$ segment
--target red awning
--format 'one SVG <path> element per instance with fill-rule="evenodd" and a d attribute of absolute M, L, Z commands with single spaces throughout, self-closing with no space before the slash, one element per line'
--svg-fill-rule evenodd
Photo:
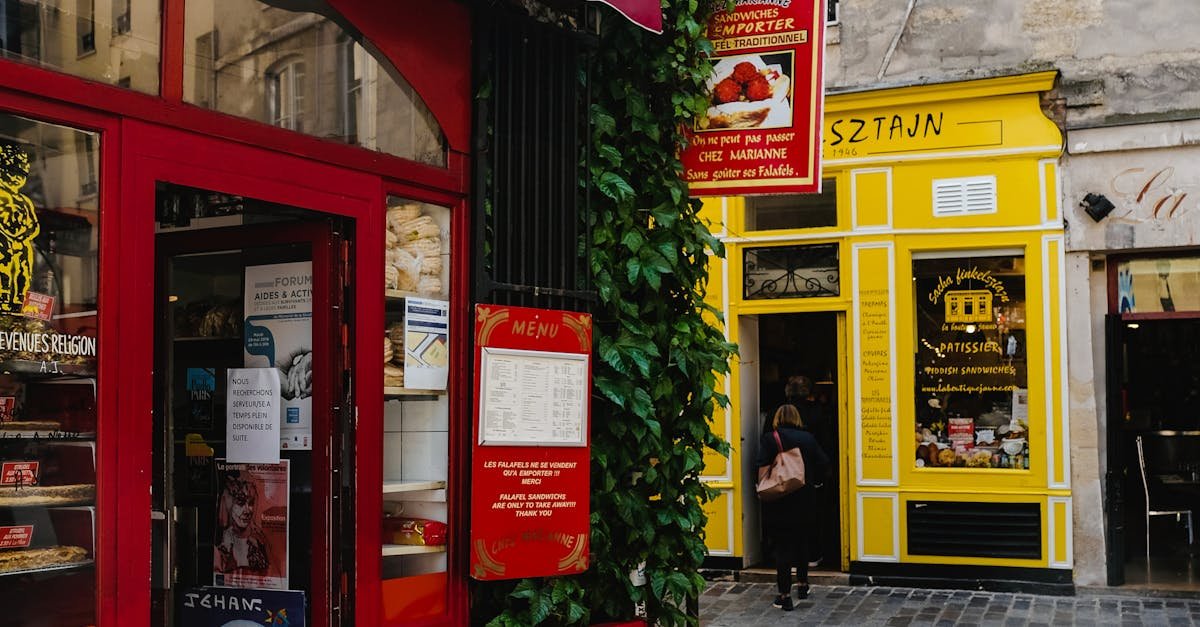
<path fill-rule="evenodd" d="M 631 21 L 652 32 L 659 34 L 663 33 L 662 22 L 662 13 L 660 0 L 592 0 L 605 3 L 615 9 Z"/>

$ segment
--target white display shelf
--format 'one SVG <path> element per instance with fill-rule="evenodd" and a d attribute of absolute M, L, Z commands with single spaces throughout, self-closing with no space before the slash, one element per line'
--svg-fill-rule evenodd
<path fill-rule="evenodd" d="M 394 397 L 421 396 L 425 397 L 445 395 L 448 391 L 444 390 L 427 390 L 402 387 L 384 387 L 384 397 Z"/>
<path fill-rule="evenodd" d="M 399 545 L 393 544 L 384 544 L 382 548 L 382 556 L 396 556 L 426 554 L 443 553 L 447 551 L 446 546 Z"/>
<path fill-rule="evenodd" d="M 432 480 L 430 481 L 385 481 L 383 484 L 383 493 L 388 494 L 402 493 L 443 489 L 446 487 L 446 481 Z"/>
<path fill-rule="evenodd" d="M 420 293 L 412 291 L 390 290 L 385 290 L 385 299 L 391 301 L 398 301 L 410 298 L 421 298 L 437 300 L 446 300 L 446 295 L 444 292 L 440 293 Z"/>

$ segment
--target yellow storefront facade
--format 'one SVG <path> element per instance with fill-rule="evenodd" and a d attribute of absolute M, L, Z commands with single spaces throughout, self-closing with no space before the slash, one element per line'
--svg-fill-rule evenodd
<path fill-rule="evenodd" d="M 837 512 L 832 531 L 821 536 L 835 569 L 872 580 L 937 580 L 1024 581 L 1070 586 L 1072 567 L 1070 457 L 1065 389 L 1064 230 L 1058 188 L 1062 133 L 1042 110 L 1042 96 L 1054 87 L 1055 72 L 826 95 L 824 126 L 824 193 L 819 197 L 707 198 L 704 209 L 726 246 L 726 259 L 712 265 L 709 302 L 725 313 L 725 332 L 741 349 L 725 384 L 732 403 L 714 427 L 734 445 L 731 458 L 708 457 L 704 477 L 720 496 L 708 506 L 707 543 L 712 564 L 742 569 L 765 561 L 753 481 L 755 447 L 790 375 L 806 375 L 832 432 L 830 454 L 837 467 L 828 502 Z"/>

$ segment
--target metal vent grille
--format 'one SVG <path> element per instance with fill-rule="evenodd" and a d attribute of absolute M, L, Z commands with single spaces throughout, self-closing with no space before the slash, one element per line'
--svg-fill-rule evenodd
<path fill-rule="evenodd" d="M 994 176 L 951 179 L 938 179 L 933 181 L 933 212 L 935 216 L 947 216 L 971 214 L 993 213 L 997 211 L 996 190 L 996 180 Z"/>
<path fill-rule="evenodd" d="M 1041 509 L 1038 503 L 1002 503 L 910 501 L 907 505 L 908 554 L 919 555 L 1035 559 L 1041 559 Z"/>

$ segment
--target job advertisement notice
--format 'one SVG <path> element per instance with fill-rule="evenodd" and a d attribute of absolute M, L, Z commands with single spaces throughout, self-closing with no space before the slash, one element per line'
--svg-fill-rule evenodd
<path fill-rule="evenodd" d="M 227 460 L 232 463 L 277 463 L 280 459 L 279 433 L 281 397 L 279 371 L 275 368 L 228 368 L 226 412 L 227 429 L 226 434 Z"/>

